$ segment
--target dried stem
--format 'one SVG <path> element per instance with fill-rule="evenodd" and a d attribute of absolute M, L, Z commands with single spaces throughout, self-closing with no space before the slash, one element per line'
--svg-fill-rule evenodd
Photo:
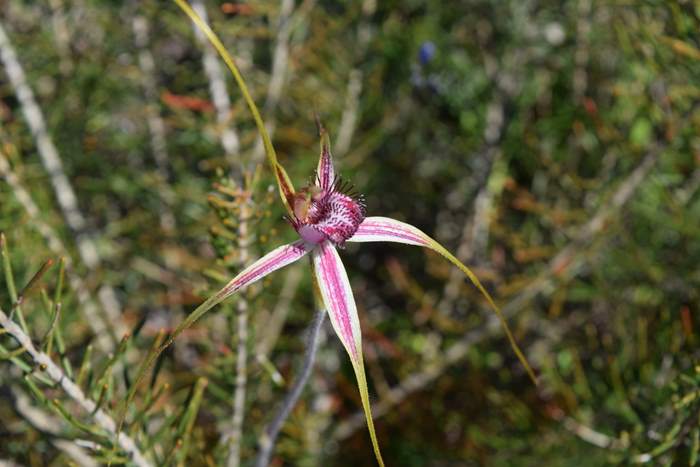
<path fill-rule="evenodd" d="M 270 461 L 278 435 L 284 423 L 292 411 L 301 395 L 303 390 L 307 383 L 312 371 L 318 346 L 318 339 L 326 313 L 323 308 L 317 311 L 307 339 L 306 350 L 300 374 L 292 387 L 285 397 L 279 410 L 271 422 L 265 429 L 259 442 L 260 448 L 256 462 L 256 467 L 265 467 L 269 465 Z"/>
<path fill-rule="evenodd" d="M 215 51 L 200 29 L 195 24 L 194 28 L 197 39 L 203 49 L 203 62 L 204 70 L 209 82 L 210 92 L 216 111 L 221 144 L 229 160 L 237 169 L 237 174 L 241 176 L 244 170 L 240 154 L 240 145 L 238 136 L 231 126 L 231 105 L 222 69 Z M 240 454 L 245 408 L 247 374 L 248 304 L 243 295 L 237 299 L 237 341 L 236 376 L 232 407 L 232 423 L 230 431 L 225 437 L 229 443 L 229 451 L 227 463 L 228 467 L 238 467 L 240 463 Z M 250 260 L 248 223 L 251 213 L 250 200 L 245 199 L 241 208 L 238 225 L 238 247 L 240 264 L 246 264 Z M 206 8 L 201 0 L 193 0 L 191 6 L 204 22 L 208 22 Z"/>
<path fill-rule="evenodd" d="M 209 82 L 210 94 L 216 110 L 220 141 L 229 161 L 236 169 L 236 174 L 242 182 L 244 169 L 240 154 L 240 142 L 237 134 L 231 126 L 231 104 L 223 73 L 214 48 L 208 42 L 200 28 L 193 24 L 196 37 L 203 50 L 203 62 L 204 70 Z M 237 301 L 237 343 L 236 376 L 232 407 L 233 411 L 231 428 L 224 438 L 229 441 L 229 452 L 227 464 L 230 467 L 238 467 L 240 463 L 240 448 L 245 411 L 247 362 L 248 320 L 248 303 L 242 295 Z M 251 216 L 250 200 L 244 200 L 240 213 L 238 227 L 239 264 L 246 264 L 250 258 L 248 222 Z M 202 0 L 192 0 L 192 8 L 204 23 L 208 23 L 208 15 Z"/>
<path fill-rule="evenodd" d="M 133 20 L 133 27 L 135 42 L 138 49 L 138 61 L 141 72 L 142 83 L 146 100 L 145 108 L 150 138 L 151 149 L 155 160 L 158 174 L 162 183 L 167 184 L 169 177 L 169 165 L 166 138 L 166 127 L 159 110 L 157 85 L 155 77 L 155 62 L 149 47 L 149 28 L 147 19 L 142 15 L 136 15 Z M 175 225 L 175 218 L 166 198 L 160 212 L 160 219 L 161 227 L 167 232 L 173 232 Z"/>
<path fill-rule="evenodd" d="M 248 304 L 243 295 L 239 296 L 237 302 L 237 339 L 236 376 L 233 403 L 232 427 L 229 436 L 229 453 L 227 463 L 229 467 L 238 467 L 240 463 L 240 449 L 243 430 L 247 379 L 247 364 L 248 354 L 247 350 L 248 336 Z M 241 207 L 238 229 L 238 243 L 240 264 L 247 264 L 250 258 L 248 247 L 249 236 L 247 219 L 252 215 L 251 203 L 250 199 L 245 199 Z"/>
<path fill-rule="evenodd" d="M 358 66 L 350 71 L 349 75 L 345 102 L 337 137 L 334 147 L 336 155 L 343 155 L 349 148 L 357 126 L 359 101 L 360 94 L 362 90 L 363 72 Z M 373 34 L 369 20 L 376 10 L 377 0 L 364 0 L 362 7 L 362 18 L 359 27 L 357 41 L 355 48 L 358 60 L 364 57 Z"/>
<path fill-rule="evenodd" d="M 288 70 L 289 46 L 289 37 L 292 29 L 291 24 L 291 17 L 294 7 L 294 0 L 282 0 L 276 26 L 277 33 L 273 53 L 271 74 L 263 110 L 267 116 L 265 124 L 268 132 L 271 136 L 274 134 L 276 126 L 274 119 L 270 117 L 272 112 L 279 102 L 286 79 Z M 253 161 L 255 164 L 262 162 L 264 155 L 264 146 L 262 140 L 258 140 L 253 151 Z"/>
<path fill-rule="evenodd" d="M 77 242 L 81 256 L 88 267 L 95 267 L 100 263 L 97 250 L 92 240 L 85 233 L 87 223 L 82 213 L 79 209 L 76 195 L 66 175 L 56 147 L 51 139 L 42 113 L 38 105 L 14 50 L 2 25 L 0 25 L 0 56 L 11 84 L 14 89 L 21 106 L 22 111 L 36 142 L 42 162 L 48 173 L 61 210 L 68 225 L 78 237 Z"/>
<path fill-rule="evenodd" d="M 220 140 L 229 161 L 234 166 L 240 167 L 240 146 L 239 137 L 231 125 L 231 107 L 230 98 L 226 88 L 226 81 L 215 50 L 208 42 L 200 29 L 194 24 L 195 35 L 203 50 L 203 64 L 205 73 L 209 82 L 210 94 L 216 111 Z M 208 15 L 202 0 L 193 0 L 191 4 L 193 9 L 205 23 L 208 23 Z"/>
<path fill-rule="evenodd" d="M 51 443 L 57 448 L 62 451 L 81 467 L 96 467 L 100 464 L 89 456 L 85 449 L 71 440 L 60 439 L 62 432 L 61 427 L 62 421 L 51 416 L 31 405 L 31 399 L 17 388 L 11 385 L 10 389 L 12 398 L 17 412 L 36 429 L 51 436 Z"/>
<path fill-rule="evenodd" d="M 265 317 L 265 323 L 258 326 L 260 330 L 258 334 L 258 343 L 255 348 L 256 358 L 262 361 L 266 361 L 270 352 L 274 347 L 284 326 L 288 314 L 291 308 L 290 306 L 299 287 L 302 276 L 302 271 L 298 268 L 290 268 L 286 273 L 285 279 L 277 302 L 274 307 L 271 314 Z"/>
<path fill-rule="evenodd" d="M 139 467 L 151 466 L 150 462 L 145 458 L 133 439 L 122 432 L 117 438 L 115 421 L 103 410 L 98 408 L 94 401 L 86 397 L 81 388 L 77 385 L 44 353 L 37 350 L 28 335 L 0 309 L 0 325 L 9 335 L 13 337 L 32 359 L 41 371 L 46 376 L 64 391 L 66 395 L 79 405 L 86 413 L 90 415 L 96 424 L 115 437 L 118 444 L 123 450 L 131 456 L 131 460 Z"/>

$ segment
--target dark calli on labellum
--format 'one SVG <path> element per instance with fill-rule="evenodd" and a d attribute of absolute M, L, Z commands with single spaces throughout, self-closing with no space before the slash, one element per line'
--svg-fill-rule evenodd
<path fill-rule="evenodd" d="M 287 218 L 304 242 L 310 245 L 317 245 L 325 241 L 329 241 L 335 245 L 340 246 L 354 235 L 365 217 L 365 208 L 364 197 L 354 192 L 352 185 L 335 175 L 327 133 L 321 130 L 322 143 L 321 152 L 314 182 L 296 192 L 283 188 L 283 193 L 289 207 L 290 214 Z"/>
<path fill-rule="evenodd" d="M 365 205 L 362 197 L 351 192 L 352 187 L 338 178 L 331 183 L 323 184 L 318 176 L 315 184 L 306 187 L 295 193 L 289 201 L 293 211 L 293 218 L 289 221 L 302 239 L 309 244 L 318 244 L 327 240 L 338 246 L 342 246 L 343 243 L 354 235 L 365 217 Z"/>

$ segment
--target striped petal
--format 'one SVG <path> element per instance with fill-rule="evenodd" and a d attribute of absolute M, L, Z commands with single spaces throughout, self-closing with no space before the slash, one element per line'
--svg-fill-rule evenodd
<path fill-rule="evenodd" d="M 270 252 L 243 270 L 215 295 L 219 300 L 223 300 L 237 291 L 253 283 L 271 273 L 300 259 L 307 254 L 310 250 L 303 241 L 298 241 L 291 244 L 281 246 Z"/>
<path fill-rule="evenodd" d="M 335 180 L 335 175 L 332 158 L 330 150 L 330 145 L 329 136 L 326 130 L 319 124 L 319 131 L 321 139 L 321 151 L 317 169 L 317 183 L 320 188 L 324 190 L 330 190 Z"/>
<path fill-rule="evenodd" d="M 500 309 L 495 303 L 490 295 L 473 272 L 440 244 L 416 227 L 390 218 L 382 217 L 368 217 L 360 225 L 354 236 L 346 241 L 353 242 L 394 242 L 425 247 L 437 252 L 461 270 L 477 288 L 485 298 L 499 319 L 513 350 L 533 381 L 537 385 L 537 379 L 533 371 L 516 342 Z"/>
<path fill-rule="evenodd" d="M 340 339 L 351 360 L 356 377 L 371 439 L 378 464 L 384 466 L 378 444 L 371 414 L 367 384 L 364 367 L 361 344 L 361 330 L 354 299 L 347 274 L 336 249 L 330 242 L 323 242 L 313 253 L 313 263 L 316 280 L 322 299 L 330 318 L 334 330 Z"/>
<path fill-rule="evenodd" d="M 271 273 L 300 259 L 307 254 L 310 250 L 303 241 L 298 241 L 291 244 L 281 246 L 270 252 L 243 270 L 216 294 L 209 298 L 193 311 L 174 331 L 162 348 L 166 347 L 183 331 L 189 327 L 209 310 L 239 290 L 261 279 Z"/>
<path fill-rule="evenodd" d="M 281 246 L 270 252 L 243 270 L 216 294 L 212 296 L 201 304 L 183 320 L 161 346 L 154 352 L 150 353 L 147 362 L 141 366 L 135 382 L 128 393 L 124 408 L 128 407 L 132 401 L 141 382 L 148 371 L 165 349 L 170 346 L 179 335 L 215 306 L 237 291 L 261 279 L 271 273 L 300 259 L 312 249 L 302 241 L 298 241 L 291 244 Z M 124 410 L 119 425 L 119 432 L 126 412 Z"/>
<path fill-rule="evenodd" d="M 429 247 L 432 239 L 416 227 L 390 218 L 382 217 L 367 217 L 359 226 L 353 237 L 347 240 L 353 242 L 394 242 L 420 246 Z"/>

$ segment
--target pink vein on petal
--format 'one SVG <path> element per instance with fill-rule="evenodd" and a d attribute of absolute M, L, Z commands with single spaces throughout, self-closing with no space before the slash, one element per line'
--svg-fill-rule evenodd
<path fill-rule="evenodd" d="M 417 228 L 390 218 L 382 217 L 368 217 L 361 223 L 353 237 L 347 240 L 351 242 L 365 242 L 388 241 L 398 242 L 423 246 L 429 246 L 430 243 L 427 236 Z"/>
<path fill-rule="evenodd" d="M 318 184 L 322 189 L 326 190 L 330 189 L 335 180 L 335 175 L 330 148 L 329 138 L 325 130 L 321 130 L 321 152 L 317 169 Z"/>
<path fill-rule="evenodd" d="M 238 290 L 289 264 L 294 262 L 307 254 L 309 250 L 301 240 L 291 244 L 281 246 L 267 254 L 245 269 L 232 280 L 217 294 L 220 298 L 229 296 Z"/>
<path fill-rule="evenodd" d="M 354 304 L 354 299 L 351 294 L 347 277 L 344 273 L 344 268 L 334 247 L 325 241 L 319 248 L 315 260 L 318 280 L 326 306 L 335 328 L 348 352 L 354 361 L 358 361 L 358 349 L 356 345 L 357 340 L 353 328 L 352 317 L 357 315 Z"/>

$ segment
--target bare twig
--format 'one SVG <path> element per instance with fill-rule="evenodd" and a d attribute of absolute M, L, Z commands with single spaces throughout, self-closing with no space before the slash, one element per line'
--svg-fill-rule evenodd
<path fill-rule="evenodd" d="M 149 31 L 147 19 L 142 15 L 136 15 L 133 20 L 133 28 L 136 45 L 138 49 L 138 59 L 146 102 L 145 107 L 150 138 L 151 147 L 161 182 L 165 184 L 169 181 L 169 165 L 166 141 L 166 127 L 159 110 L 157 86 L 155 76 L 155 62 L 149 47 Z M 168 232 L 172 231 L 175 226 L 175 219 L 167 199 L 162 204 L 160 215 L 161 227 Z"/>
<path fill-rule="evenodd" d="M 277 32 L 274 48 L 271 75 L 264 106 L 264 110 L 267 114 L 276 106 L 281 96 L 285 80 L 289 55 L 289 51 L 288 42 L 292 28 L 290 18 L 294 8 L 294 0 L 281 0 L 280 9 L 275 28 Z"/>
<path fill-rule="evenodd" d="M 33 360 L 42 372 L 46 376 L 64 391 L 66 395 L 79 405 L 84 411 L 92 417 L 95 423 L 110 434 L 115 436 L 115 440 L 124 451 L 130 455 L 133 462 L 140 467 L 151 466 L 150 462 L 145 458 L 132 438 L 122 432 L 117 438 L 115 421 L 105 411 L 97 407 L 96 403 L 85 396 L 81 388 L 74 383 L 46 354 L 37 350 L 28 335 L 0 309 L 0 325 L 8 334 L 14 338 Z"/>
<path fill-rule="evenodd" d="M 44 117 L 38 105 L 14 50 L 4 29 L 0 23 L 0 58 L 19 101 L 23 113 L 35 140 L 42 163 L 47 171 L 59 205 L 68 226 L 73 231 L 81 260 L 90 271 L 96 271 L 100 266 L 100 260 L 95 243 L 86 231 L 87 223 L 78 206 L 77 198 L 65 172 L 58 152 L 49 134 Z M 121 321 L 119 305 L 115 292 L 111 287 L 103 285 L 98 292 L 106 318 L 107 329 L 121 336 L 126 329 Z"/>
<path fill-rule="evenodd" d="M 82 213 L 79 209 L 76 195 L 66 175 L 57 150 L 51 139 L 42 113 L 28 84 L 26 77 L 4 28 L 0 24 L 0 56 L 7 74 L 20 102 L 22 111 L 36 142 L 42 162 L 48 173 L 60 207 L 67 223 L 77 236 L 78 249 L 87 266 L 93 268 L 99 264 L 99 257 L 94 243 L 85 233 L 87 223 Z"/>
<path fill-rule="evenodd" d="M 595 216 L 579 229 L 579 234 L 550 261 L 548 267 L 519 294 L 510 300 L 502 309 L 503 315 L 507 317 L 512 316 L 536 296 L 542 293 L 549 293 L 555 288 L 555 281 L 577 274 L 585 263 L 585 255 L 579 252 L 583 246 L 591 242 L 595 236 L 599 234 L 613 217 L 631 198 L 638 187 L 654 166 L 661 148 L 655 148 L 650 151 L 639 166 L 619 185 L 607 203 L 599 209 Z M 407 377 L 385 394 L 385 396 L 373 406 L 373 415 L 375 419 L 384 415 L 410 395 L 424 388 L 440 376 L 446 369 L 464 359 L 473 345 L 497 334 L 500 330 L 500 323 L 495 316 L 490 315 L 486 323 L 480 328 L 468 333 L 444 352 L 439 360 L 429 362 L 419 371 Z M 337 426 L 332 437 L 339 440 L 347 438 L 364 425 L 364 413 L 357 412 Z"/>
<path fill-rule="evenodd" d="M 194 28 L 197 39 L 203 49 L 203 66 L 209 82 L 211 96 L 216 110 L 221 144 L 231 164 L 235 167 L 239 179 L 243 183 L 244 164 L 240 156 L 240 145 L 238 136 L 231 126 L 231 104 L 224 77 L 218 58 L 213 48 L 208 42 L 196 24 Z M 232 407 L 233 412 L 231 429 L 223 438 L 229 442 L 229 451 L 227 463 L 228 467 L 238 467 L 240 463 L 240 449 L 245 411 L 247 372 L 248 304 L 244 296 L 239 296 L 237 302 L 237 341 L 236 376 Z M 240 264 L 246 264 L 250 258 L 249 231 L 249 222 L 252 212 L 251 199 L 243 199 L 238 224 L 238 247 Z M 209 21 L 203 0 L 192 0 L 192 7 L 205 23 Z"/>
<path fill-rule="evenodd" d="M 265 361 L 276 342 L 280 334 L 290 310 L 290 305 L 298 289 L 302 274 L 300 268 L 290 268 L 286 273 L 285 279 L 277 302 L 274 307 L 270 316 L 266 318 L 265 325 L 260 327 L 259 336 L 259 340 L 255 350 L 257 358 Z"/>
<path fill-rule="evenodd" d="M 101 316 L 97 305 L 91 296 L 86 285 L 80 276 L 76 273 L 70 253 L 51 226 L 44 222 L 39 209 L 29 193 L 25 189 L 7 161 L 4 154 L 0 151 L 0 177 L 4 178 L 11 188 L 14 195 L 32 220 L 31 224 L 45 240 L 50 250 L 55 254 L 64 258 L 67 277 L 71 287 L 76 293 L 79 304 L 88 324 L 95 335 L 97 344 L 102 351 L 109 352 L 114 350 L 115 344 L 106 326 L 105 321 Z"/>
<path fill-rule="evenodd" d="M 52 436 L 51 443 L 67 455 L 80 466 L 87 467 L 97 467 L 99 464 L 87 454 L 83 448 L 72 441 L 55 438 L 61 436 L 61 429 L 62 421 L 51 416 L 31 405 L 30 398 L 16 387 L 10 387 L 16 410 L 22 417 L 38 430 Z"/>
<path fill-rule="evenodd" d="M 622 442 L 618 439 L 609 436 L 599 432 L 581 423 L 570 417 L 565 416 L 561 420 L 563 427 L 584 441 L 603 449 L 621 449 L 624 447 Z"/>
<path fill-rule="evenodd" d="M 235 167 L 240 167 L 240 142 L 237 134 L 231 125 L 231 107 L 230 98 L 226 88 L 226 81 L 218 58 L 213 48 L 208 42 L 201 31 L 194 24 L 195 35 L 203 50 L 203 64 L 205 73 L 209 82 L 210 94 L 216 111 L 221 143 L 230 163 Z M 192 7 L 205 23 L 209 21 L 206 9 L 202 0 L 192 0 Z"/>
<path fill-rule="evenodd" d="M 267 130 L 271 137 L 274 134 L 276 126 L 275 120 L 270 117 L 272 112 L 279 102 L 286 79 L 288 70 L 289 44 L 289 37 L 292 29 L 290 17 L 294 8 L 294 0 L 282 0 L 276 26 L 277 33 L 273 53 L 271 74 L 263 110 L 267 116 L 265 124 Z M 259 138 L 253 151 L 253 163 L 259 163 L 263 161 L 264 153 L 264 146 L 262 140 Z"/>
<path fill-rule="evenodd" d="M 248 338 L 248 304 L 244 297 L 238 297 L 237 303 L 237 344 L 236 367 L 236 376 L 233 403 L 232 427 L 229 437 L 229 446 L 228 467 L 236 467 L 240 466 L 240 449 L 245 411 L 246 386 L 247 382 L 247 364 L 248 354 L 247 350 Z M 249 257 L 248 243 L 250 238 L 247 221 L 252 215 L 251 203 L 250 199 L 244 199 L 241 206 L 238 233 L 239 258 L 240 264 L 247 264 Z"/>
<path fill-rule="evenodd" d="M 260 449 L 256 462 L 256 467 L 268 467 L 273 452 L 277 437 L 284 423 L 295 406 L 312 372 L 318 345 L 318 338 L 324 319 L 326 313 L 323 308 L 317 311 L 307 339 L 306 350 L 300 374 L 292 387 L 285 397 L 279 410 L 271 422 L 265 429 L 259 441 Z"/>
<path fill-rule="evenodd" d="M 345 103 L 337 138 L 334 146 L 336 154 L 339 155 L 346 153 L 349 148 L 356 129 L 358 117 L 359 98 L 362 88 L 363 72 L 359 67 L 355 67 L 350 71 L 348 81 Z M 362 18 L 360 22 L 358 33 L 357 42 L 354 48 L 357 54 L 356 58 L 362 58 L 366 52 L 368 46 L 372 37 L 372 31 L 369 19 L 374 13 L 376 9 L 377 0 L 364 0 L 362 6 Z"/>

